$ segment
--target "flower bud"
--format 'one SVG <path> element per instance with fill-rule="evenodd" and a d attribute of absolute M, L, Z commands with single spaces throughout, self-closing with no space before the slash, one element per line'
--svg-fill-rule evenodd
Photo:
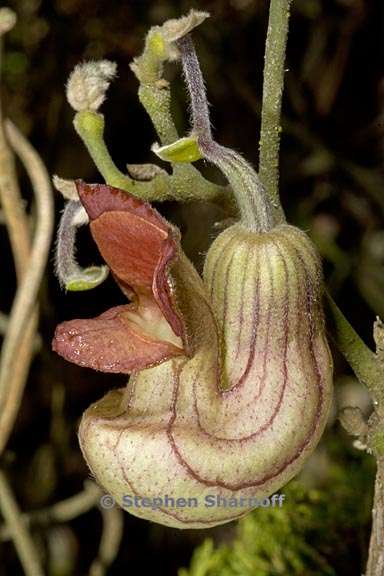
<path fill-rule="evenodd" d="M 191 9 L 187 15 L 176 19 L 171 19 L 165 22 L 160 28 L 160 29 L 165 40 L 170 43 L 175 42 L 189 33 L 195 28 L 199 26 L 205 19 L 209 17 L 209 13 L 201 11 L 198 11 Z"/>
<path fill-rule="evenodd" d="M 77 111 L 90 110 L 97 111 L 105 99 L 105 95 L 111 81 L 116 76 L 116 63 L 106 60 L 101 61 L 87 62 L 77 65 L 72 72 L 68 80 L 66 91 L 68 101 L 72 108 Z"/>
<path fill-rule="evenodd" d="M 2 7 L 4 8 L 0 8 L 0 36 L 1 36 L 8 32 L 15 26 L 17 19 L 15 12 L 11 9 L 7 7 Z"/>
<path fill-rule="evenodd" d="M 76 201 L 79 199 L 77 191 L 75 182 L 72 180 L 62 178 L 56 175 L 53 175 L 52 180 L 53 185 L 57 191 L 61 193 L 63 197 L 67 200 Z"/>

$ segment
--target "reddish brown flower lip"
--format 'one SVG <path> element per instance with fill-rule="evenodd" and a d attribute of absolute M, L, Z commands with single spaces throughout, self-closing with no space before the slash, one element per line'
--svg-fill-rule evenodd
<path fill-rule="evenodd" d="M 135 372 L 185 353 L 186 339 L 183 321 L 176 307 L 170 281 L 170 268 L 177 259 L 179 251 L 179 233 L 148 204 L 119 189 L 103 184 L 87 184 L 78 180 L 76 184 L 80 199 L 89 216 L 91 232 L 101 254 L 113 273 L 114 277 L 124 293 L 133 299 L 132 303 L 110 309 L 94 319 L 78 319 L 62 323 L 57 327 L 53 341 L 53 349 L 68 360 L 77 364 L 108 372 Z"/>

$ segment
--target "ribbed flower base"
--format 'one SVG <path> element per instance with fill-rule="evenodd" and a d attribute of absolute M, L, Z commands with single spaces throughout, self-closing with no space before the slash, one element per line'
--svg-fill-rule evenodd
<path fill-rule="evenodd" d="M 206 497 L 264 498 L 279 489 L 297 473 L 318 442 L 324 428 L 329 410 L 332 385 L 332 362 L 325 336 L 322 309 L 322 275 L 318 255 L 308 237 L 298 229 L 284 224 L 262 234 L 255 234 L 236 224 L 221 234 L 212 245 L 207 256 L 203 282 L 183 254 L 173 268 L 171 274 L 178 288 L 177 306 L 185 319 L 192 344 L 193 356 L 176 358 L 132 376 L 127 389 L 111 392 L 84 413 L 79 433 L 83 453 L 98 482 L 121 504 L 125 495 L 153 498 L 196 499 L 199 505 L 174 508 L 129 507 L 130 513 L 159 523 L 180 528 L 202 528 L 228 522 L 248 512 L 248 507 L 207 506 Z"/>

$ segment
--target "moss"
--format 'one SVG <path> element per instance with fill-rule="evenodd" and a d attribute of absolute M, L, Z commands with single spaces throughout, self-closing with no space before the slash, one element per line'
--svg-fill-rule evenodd
<path fill-rule="evenodd" d="M 234 539 L 231 543 L 215 545 L 212 539 L 207 539 L 195 550 L 189 569 L 179 569 L 179 576 L 287 576 L 335 576 L 342 573 L 361 573 L 369 530 L 372 493 L 367 492 L 368 479 L 373 475 L 373 460 L 368 456 L 341 450 L 336 444 L 331 443 L 328 450 L 332 461 L 327 479 L 321 487 L 315 489 L 306 487 L 297 480 L 293 481 L 281 491 L 287 496 L 282 508 L 258 509 L 239 521 Z"/>

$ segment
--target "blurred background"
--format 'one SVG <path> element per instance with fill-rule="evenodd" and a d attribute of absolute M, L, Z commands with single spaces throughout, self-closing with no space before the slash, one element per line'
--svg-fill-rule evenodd
<path fill-rule="evenodd" d="M 373 348 L 372 327 L 376 314 L 384 318 L 384 238 L 383 137 L 384 133 L 383 6 L 379 0 L 294 0 L 291 15 L 281 141 L 281 196 L 289 221 L 308 231 L 322 254 L 328 289 L 361 336 Z M 18 15 L 17 25 L 7 36 L 2 62 L 2 98 L 4 114 L 12 119 L 36 147 L 51 174 L 93 182 L 102 181 L 72 126 L 73 113 L 65 99 L 65 81 L 75 65 L 82 60 L 107 58 L 118 62 L 118 77 L 111 86 L 103 110 L 106 120 L 106 139 L 116 163 L 123 171 L 126 163 L 155 162 L 150 146 L 157 137 L 137 98 L 137 82 L 128 65 L 141 52 L 147 28 L 195 8 L 208 10 L 212 16 L 194 35 L 206 81 L 216 139 L 238 150 L 257 167 L 264 48 L 269 2 L 258 0 L 214 0 L 205 2 L 128 0 L 124 2 L 84 0 L 15 0 L 7 3 Z M 124 535 L 119 552 L 107 574 L 152 573 L 174 575 L 184 566 L 183 576 L 359 575 L 364 571 L 369 537 L 374 463 L 343 431 L 335 416 L 343 405 L 356 405 L 369 415 L 370 399 L 335 349 L 335 406 L 323 441 L 299 478 L 283 490 L 288 500 L 283 510 L 258 510 L 239 523 L 204 531 L 179 531 L 156 526 L 124 513 Z M 82 412 L 110 388 L 124 385 L 125 377 L 99 374 L 67 363 L 51 352 L 50 343 L 57 322 L 76 317 L 91 317 L 125 300 L 111 280 L 90 294 L 61 292 L 53 273 L 53 252 L 41 291 L 40 338 L 16 426 L 1 463 L 10 478 L 22 511 L 39 510 L 80 491 L 89 473 L 78 447 L 76 432 Z M 52 575 L 86 574 L 97 551 L 103 523 L 97 508 L 67 523 L 32 524 L 32 532 Z M 199 267 L 213 235 L 214 225 L 226 215 L 213 205 L 167 203 L 156 207 L 181 229 L 185 251 Z M 5 227 L 0 224 L 1 277 L 0 284 L 0 311 L 8 314 L 16 286 L 12 257 Z M 171 65 L 166 74 L 172 82 L 174 115 L 181 134 L 188 126 L 187 103 L 178 65 Z M 0 528 L 0 574 L 22 574 L 14 547 Z M 80 233 L 80 259 L 87 263 L 100 261 L 87 232 Z M 23 195 L 28 204 L 31 200 L 28 181 L 20 170 Z M 211 179 L 222 182 L 221 175 L 202 166 Z M 57 220 L 64 204 L 55 192 Z"/>

